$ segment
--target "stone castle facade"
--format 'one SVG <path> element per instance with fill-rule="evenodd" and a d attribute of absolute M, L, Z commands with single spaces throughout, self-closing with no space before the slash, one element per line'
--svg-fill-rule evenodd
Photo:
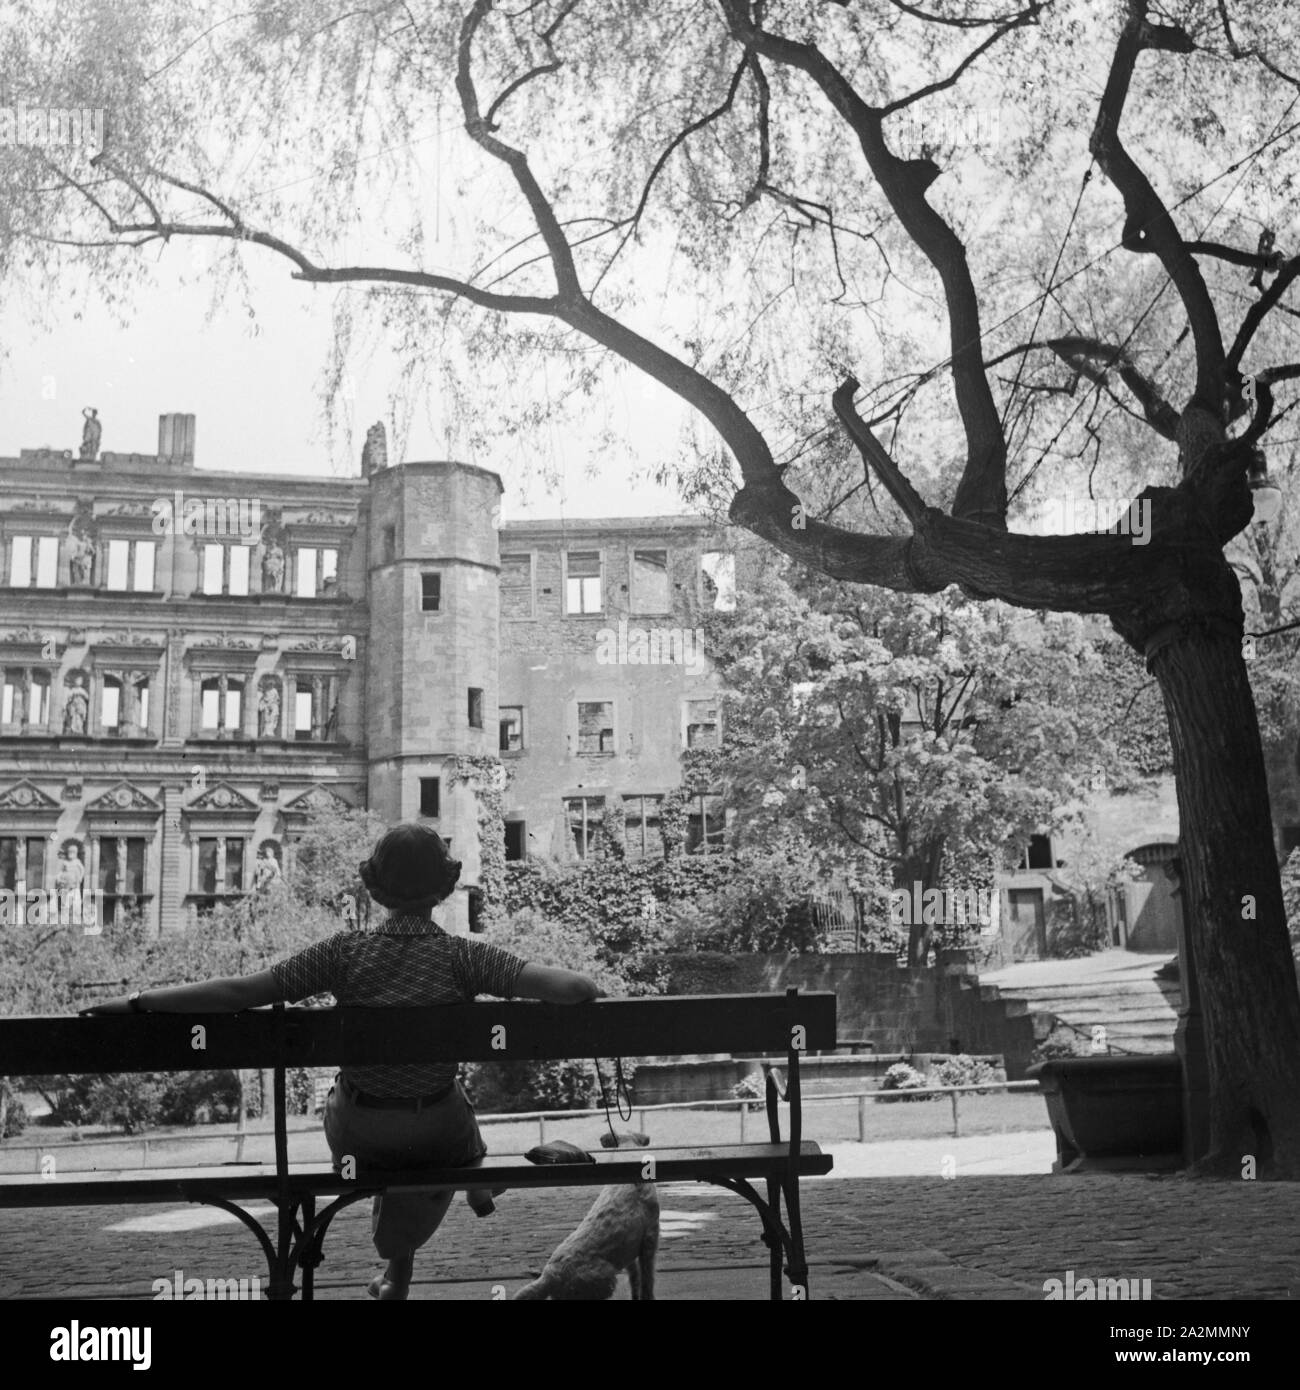
<path fill-rule="evenodd" d="M 696 635 L 704 611 L 727 602 L 732 566 L 725 532 L 698 518 L 499 524 L 501 484 L 494 472 L 455 462 L 388 463 L 382 428 L 369 432 L 359 478 L 196 470 L 193 416 L 162 416 L 157 454 L 99 453 L 99 421 L 89 418 L 81 455 L 41 448 L 0 460 L 0 889 L 99 888 L 105 914 L 137 906 L 154 934 L 183 930 L 215 904 L 236 899 L 292 864 L 294 841 L 320 806 L 368 807 L 386 821 L 426 818 L 465 863 L 461 887 L 441 917 L 450 929 L 466 931 L 480 864 L 475 793 L 452 777 L 458 757 L 500 757 L 514 772 L 505 800 L 507 856 L 581 857 L 596 851 L 607 804 L 622 800 L 629 854 L 654 853 L 659 800 L 680 781 L 680 751 L 718 737 L 718 685 Z M 720 802 L 700 796 L 688 832 L 699 849 L 721 841 Z"/>

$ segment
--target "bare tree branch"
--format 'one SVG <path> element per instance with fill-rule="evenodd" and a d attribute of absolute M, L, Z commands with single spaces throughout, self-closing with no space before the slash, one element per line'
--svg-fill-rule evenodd
<path fill-rule="evenodd" d="M 1300 274 L 1300 254 L 1283 263 L 1273 282 L 1247 310 L 1226 358 L 1226 364 L 1234 372 L 1239 371 L 1242 358 L 1254 335 L 1269 313 Z"/>
<path fill-rule="evenodd" d="M 1011 357 L 1040 348 L 1051 350 L 1068 365 L 1100 385 L 1107 380 L 1107 367 L 1118 366 L 1121 378 L 1141 405 L 1146 420 L 1163 437 L 1172 441 L 1176 439 L 1178 413 L 1160 394 L 1146 376 L 1138 370 L 1121 346 L 1114 346 L 1086 336 L 1071 335 L 1013 347 L 987 362 L 991 367 Z"/>
<path fill-rule="evenodd" d="M 948 76 L 915 91 L 904 97 L 881 108 L 882 114 L 887 116 L 949 88 L 953 86 L 974 62 L 1010 32 L 1027 24 L 1035 23 L 1043 6 L 1039 4 L 1031 4 L 1029 8 L 1001 26 L 965 58 L 957 66 Z"/>
<path fill-rule="evenodd" d="M 815 45 L 793 41 L 762 28 L 752 17 L 747 0 L 719 0 L 733 38 L 761 55 L 808 74 L 853 131 L 872 172 L 907 233 L 935 267 L 943 284 L 949 315 L 954 389 L 967 440 L 967 461 L 954 503 L 954 515 L 982 520 L 987 526 L 1006 527 L 1006 447 L 1000 420 L 982 362 L 979 305 L 962 242 L 942 216 L 928 202 L 924 194 L 939 172 L 929 160 L 900 160 L 886 145 L 883 132 L 884 111 L 866 103 L 844 76 Z"/>
<path fill-rule="evenodd" d="M 550 257 L 559 295 L 562 300 L 580 298 L 582 293 L 571 249 L 554 211 L 542 191 L 523 152 L 496 138 L 481 112 L 471 70 L 472 45 L 479 29 L 493 7 L 494 0 L 476 0 L 461 25 L 458 49 L 456 87 L 465 117 L 465 127 L 472 140 L 510 169 L 529 206 Z"/>
<path fill-rule="evenodd" d="M 1186 53 L 1195 48 L 1192 40 L 1179 25 L 1153 25 L 1146 19 L 1147 0 L 1128 0 L 1129 17 L 1118 40 L 1090 143 L 1091 152 L 1123 197 L 1126 215 L 1123 244 L 1133 251 L 1154 251 L 1176 288 L 1191 326 L 1196 352 L 1197 371 L 1194 400 L 1216 420 L 1223 420 L 1225 396 L 1225 360 L 1217 313 L 1195 260 L 1157 192 L 1121 143 L 1119 128 L 1137 59 L 1144 50 Z"/>
<path fill-rule="evenodd" d="M 833 409 L 865 460 L 880 479 L 891 496 L 911 522 L 918 522 L 925 516 L 927 505 L 853 407 L 853 397 L 859 388 L 859 383 L 850 376 L 835 392 L 832 398 Z"/>

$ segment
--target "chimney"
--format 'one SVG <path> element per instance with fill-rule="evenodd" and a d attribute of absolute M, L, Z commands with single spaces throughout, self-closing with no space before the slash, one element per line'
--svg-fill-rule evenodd
<path fill-rule="evenodd" d="M 159 416 L 158 456 L 161 462 L 180 467 L 192 467 L 194 460 L 196 418 L 194 414 L 170 413 Z"/>

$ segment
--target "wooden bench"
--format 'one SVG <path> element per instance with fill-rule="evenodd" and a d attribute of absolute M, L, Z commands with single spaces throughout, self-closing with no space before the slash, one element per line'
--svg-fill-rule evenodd
<path fill-rule="evenodd" d="M 255 1233 L 267 1258 L 269 1298 L 292 1299 L 295 1269 L 302 1269 L 302 1298 L 309 1301 L 329 1224 L 341 1208 L 380 1192 L 503 1187 L 514 1189 L 696 1180 L 724 1187 L 748 1200 L 758 1212 L 769 1253 L 770 1298 L 781 1301 L 783 1267 L 796 1300 L 809 1297 L 797 1180 L 830 1172 L 833 1159 L 802 1138 L 799 1063 L 805 1052 L 835 1048 L 835 994 L 790 991 L 782 995 L 660 997 L 602 1001 L 569 1007 L 524 1001 L 488 1002 L 414 1009 L 288 1008 L 282 1005 L 240 1013 L 0 1018 L 0 1075 L 274 1068 L 275 1164 L 237 1163 L 186 1169 L 81 1173 L 65 1176 L 0 1175 L 0 1207 L 117 1204 L 183 1200 L 206 1203 L 232 1213 Z M 395 1172 L 360 1169 L 355 1177 L 341 1178 L 328 1164 L 289 1164 L 287 1150 L 286 1069 L 313 1066 L 662 1056 L 720 1052 L 786 1056 L 789 1137 L 781 1140 L 776 1086 L 769 1069 L 766 1091 L 770 1142 L 683 1148 L 657 1146 L 596 1152 L 594 1164 L 536 1166 L 519 1155 L 488 1156 L 480 1166 Z M 238 1202 L 273 1201 L 277 1211 L 275 1239 Z M 316 1198 L 332 1199 L 317 1213 Z"/>

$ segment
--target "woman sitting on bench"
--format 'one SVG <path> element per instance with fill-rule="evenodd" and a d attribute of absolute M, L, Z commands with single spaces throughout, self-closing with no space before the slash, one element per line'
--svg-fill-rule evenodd
<path fill-rule="evenodd" d="M 454 891 L 461 869 L 438 834 L 424 825 L 409 822 L 386 832 L 359 870 L 370 896 L 391 913 L 381 925 L 366 932 L 340 931 L 257 974 L 140 992 L 82 1011 L 93 1014 L 125 1012 L 236 1012 L 281 1001 L 293 1003 L 329 991 L 341 1007 L 412 1007 L 469 1002 L 481 994 L 576 1005 L 599 997 L 597 985 L 580 973 L 526 962 L 502 949 L 474 939 L 448 935 L 432 918 L 432 909 Z M 458 1063 L 348 1067 L 339 1073 L 325 1108 L 325 1133 L 338 1171 L 347 1156 L 360 1168 L 409 1169 L 425 1166 L 469 1166 L 487 1154 L 472 1107 L 458 1081 Z M 371 1299 L 400 1300 L 408 1298 L 415 1251 L 429 1240 L 442 1221 L 454 1194 L 450 1191 L 375 1196 L 372 1225 L 375 1248 L 388 1267 L 368 1286 Z M 480 1216 L 491 1212 L 493 1191 L 481 1190 L 466 1195 Z"/>

